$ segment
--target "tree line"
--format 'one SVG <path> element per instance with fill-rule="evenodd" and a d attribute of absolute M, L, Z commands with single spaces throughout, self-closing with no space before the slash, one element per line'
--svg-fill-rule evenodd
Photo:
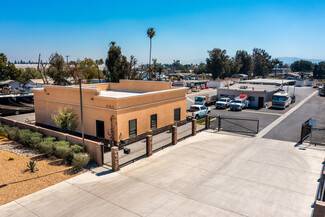
<path fill-rule="evenodd" d="M 109 48 L 105 62 L 101 58 L 95 61 L 90 58 L 75 61 L 65 62 L 63 56 L 57 53 L 51 54 L 48 63 L 38 62 L 39 67 L 36 69 L 27 68 L 23 70 L 17 69 L 13 63 L 9 62 L 4 54 L 0 53 L 0 80 L 12 79 L 23 82 L 33 78 L 42 78 L 44 83 L 48 83 L 48 77 L 52 79 L 54 83 L 64 85 L 69 83 L 70 78 L 76 82 L 79 78 L 88 80 L 96 78 L 100 80 L 103 79 L 110 82 L 117 82 L 121 79 L 145 79 L 152 80 L 157 73 L 157 80 L 161 79 L 161 74 L 168 69 L 179 70 L 184 73 L 193 72 L 197 74 L 202 74 L 211 73 L 214 79 L 223 79 L 226 77 L 231 77 L 237 74 L 245 74 L 251 77 L 259 76 L 264 77 L 268 76 L 274 68 L 288 68 L 289 66 L 276 58 L 272 58 L 264 49 L 254 48 L 251 54 L 244 50 L 238 50 L 234 57 L 229 57 L 226 50 L 215 48 L 207 53 L 206 63 L 202 63 L 193 68 L 194 64 L 185 65 L 181 64 L 179 60 L 174 60 L 172 64 L 164 64 L 158 63 L 157 59 L 151 58 L 152 54 L 152 40 L 156 33 L 155 28 L 147 28 L 147 36 L 150 40 L 149 59 L 149 64 L 136 68 L 137 64 L 137 60 L 132 54 L 129 59 L 122 54 L 121 48 L 113 41 L 109 44 Z M 314 78 L 325 78 L 325 62 L 314 64 L 309 61 L 301 60 L 291 64 L 292 71 L 296 72 L 300 72 L 302 79 L 306 72 L 313 71 Z M 105 67 L 103 71 L 99 70 L 99 66 L 105 63 Z"/>

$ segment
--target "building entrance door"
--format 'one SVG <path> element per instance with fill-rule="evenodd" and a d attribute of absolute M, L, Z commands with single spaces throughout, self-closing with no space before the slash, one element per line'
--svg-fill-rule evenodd
<path fill-rule="evenodd" d="M 105 134 L 104 121 L 102 121 L 96 120 L 96 136 L 101 138 L 105 138 Z"/>
<path fill-rule="evenodd" d="M 264 108 L 264 97 L 259 97 L 258 100 L 258 107 L 262 108 L 263 106 Z"/>

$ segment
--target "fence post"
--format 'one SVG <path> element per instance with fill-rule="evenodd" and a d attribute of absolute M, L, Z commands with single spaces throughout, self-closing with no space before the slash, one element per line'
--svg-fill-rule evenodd
<path fill-rule="evenodd" d="M 301 145 L 303 143 L 304 131 L 305 126 L 303 123 L 301 129 L 300 141 Z"/>
<path fill-rule="evenodd" d="M 149 157 L 152 155 L 152 142 L 153 136 L 151 135 L 147 135 L 146 138 L 146 156 Z"/>
<path fill-rule="evenodd" d="M 205 129 L 209 129 L 210 127 L 210 116 L 208 113 L 205 118 Z"/>
<path fill-rule="evenodd" d="M 104 143 L 101 143 L 100 145 L 101 155 L 102 165 L 104 165 Z"/>
<path fill-rule="evenodd" d="M 221 127 L 221 118 L 222 117 L 218 116 L 218 131 L 220 131 Z"/>
<path fill-rule="evenodd" d="M 119 160 L 118 147 L 115 146 L 111 148 L 111 152 L 112 164 L 112 170 L 116 172 L 117 171 L 119 170 Z"/>
<path fill-rule="evenodd" d="M 176 145 L 177 143 L 177 126 L 172 126 L 172 145 Z"/>
<path fill-rule="evenodd" d="M 196 119 L 192 119 L 192 136 L 195 136 L 196 135 L 197 125 L 197 120 Z"/>

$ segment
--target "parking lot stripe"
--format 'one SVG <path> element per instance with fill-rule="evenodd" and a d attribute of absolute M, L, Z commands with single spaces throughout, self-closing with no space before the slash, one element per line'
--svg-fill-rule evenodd
<path fill-rule="evenodd" d="M 269 132 L 277 125 L 294 112 L 317 93 L 317 91 L 315 91 L 299 103 L 294 107 L 280 117 L 274 121 L 269 125 L 261 131 L 256 135 L 257 138 L 261 138 Z"/>
<path fill-rule="evenodd" d="M 277 113 L 265 112 L 261 112 L 250 110 L 242 110 L 242 112 L 255 113 L 264 114 L 268 115 L 272 115 L 281 116 L 282 114 Z"/>

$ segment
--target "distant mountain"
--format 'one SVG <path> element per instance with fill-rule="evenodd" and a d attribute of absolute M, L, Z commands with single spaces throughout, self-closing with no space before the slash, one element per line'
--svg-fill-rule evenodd
<path fill-rule="evenodd" d="M 319 59 L 307 59 L 295 57 L 278 57 L 278 59 L 282 61 L 285 64 L 289 64 L 289 65 L 296 61 L 298 61 L 302 59 L 302 60 L 311 61 L 313 63 L 318 63 L 322 61 L 325 61 L 325 60 Z"/>

